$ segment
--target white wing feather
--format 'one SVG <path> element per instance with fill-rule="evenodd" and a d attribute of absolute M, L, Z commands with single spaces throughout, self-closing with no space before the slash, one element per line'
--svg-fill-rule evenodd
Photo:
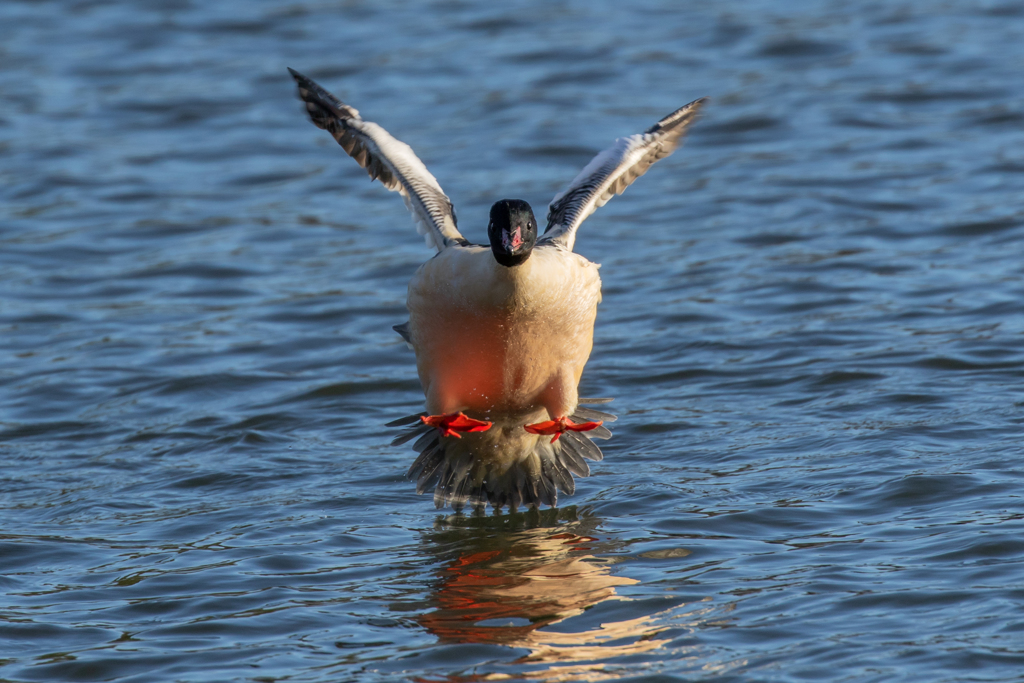
<path fill-rule="evenodd" d="M 604 205 L 614 196 L 621 193 L 657 161 L 668 156 L 678 147 L 685 132 L 695 119 L 698 111 L 707 100 L 703 98 L 686 105 L 667 116 L 643 133 L 617 139 L 612 146 L 598 154 L 576 177 L 569 185 L 555 196 L 549 206 L 548 225 L 538 244 L 553 244 L 572 250 L 576 232 L 582 222 L 598 208 Z"/>
<path fill-rule="evenodd" d="M 298 85 L 300 98 L 306 103 L 307 112 L 315 125 L 330 132 L 343 149 L 367 171 L 371 178 L 379 180 L 387 189 L 399 192 L 412 215 L 418 232 L 423 235 L 427 245 L 440 251 L 455 244 L 466 244 L 465 240 L 458 230 L 454 208 L 437 181 L 408 145 L 396 139 L 379 125 L 361 119 L 357 110 L 345 104 L 313 81 L 293 70 L 289 70 Z"/>

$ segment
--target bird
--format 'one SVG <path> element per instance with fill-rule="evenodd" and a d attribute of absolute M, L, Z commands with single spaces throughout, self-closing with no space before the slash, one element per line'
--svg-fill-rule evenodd
<path fill-rule="evenodd" d="M 312 124 L 330 133 L 346 153 L 386 188 L 400 193 L 425 243 L 437 252 L 417 269 L 408 286 L 408 321 L 393 327 L 413 350 L 427 410 L 389 422 L 387 426 L 405 428 L 391 444 L 412 443 L 418 455 L 406 474 L 421 494 L 433 488 L 435 507 L 502 511 L 557 506 L 559 493 L 574 494 L 575 476 L 589 477 L 587 460 L 600 461 L 604 456 L 592 439 L 609 439 L 612 434 L 605 425 L 616 416 L 587 406 L 608 403 L 611 399 L 578 397 L 578 384 L 592 350 L 595 319 L 601 296 L 600 266 L 572 251 L 582 221 L 676 149 L 708 98 L 700 98 L 677 109 L 641 133 L 620 138 L 593 158 L 551 201 L 543 234 L 530 204 L 522 199 L 500 199 L 490 207 L 486 244 L 473 244 L 459 232 L 453 203 L 411 148 L 307 77 L 289 68 Z"/>

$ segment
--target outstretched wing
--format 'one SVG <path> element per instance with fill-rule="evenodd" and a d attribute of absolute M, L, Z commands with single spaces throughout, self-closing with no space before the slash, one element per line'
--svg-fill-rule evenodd
<path fill-rule="evenodd" d="M 549 206 L 548 225 L 538 244 L 546 243 L 560 245 L 569 250 L 573 248 L 577 229 L 586 218 L 615 195 L 620 194 L 635 180 L 642 175 L 657 161 L 670 155 L 679 145 L 683 136 L 707 98 L 701 98 L 684 106 L 667 116 L 643 133 L 617 139 L 612 147 L 598 154 L 567 187 L 554 197 Z"/>
<path fill-rule="evenodd" d="M 353 159 L 368 172 L 371 179 L 377 179 L 386 187 L 401 194 L 416 223 L 418 232 L 424 236 L 426 243 L 440 251 L 454 244 L 466 244 L 465 240 L 458 230 L 453 206 L 434 177 L 408 145 L 394 138 L 381 126 L 361 119 L 357 110 L 345 104 L 312 80 L 289 68 L 291 74 L 297 83 L 300 98 L 304 101 L 311 120 L 317 127 L 327 130 Z"/>

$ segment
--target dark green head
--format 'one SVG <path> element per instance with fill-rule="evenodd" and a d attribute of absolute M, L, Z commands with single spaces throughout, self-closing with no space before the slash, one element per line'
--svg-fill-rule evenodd
<path fill-rule="evenodd" d="M 495 203 L 491 208 L 488 235 L 493 255 L 500 264 L 507 267 L 513 267 L 519 265 L 528 259 L 536 243 L 538 235 L 537 223 L 531 207 L 526 201 L 514 199 L 504 199 Z"/>

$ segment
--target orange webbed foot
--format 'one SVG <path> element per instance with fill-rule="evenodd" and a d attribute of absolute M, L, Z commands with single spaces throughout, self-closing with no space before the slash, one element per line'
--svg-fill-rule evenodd
<path fill-rule="evenodd" d="M 567 431 L 583 432 L 595 429 L 603 424 L 604 421 L 578 423 L 574 423 L 569 417 L 560 417 L 556 419 L 530 425 L 525 425 L 524 428 L 527 432 L 540 435 L 554 435 L 550 443 L 557 441 L 561 435 Z"/>
<path fill-rule="evenodd" d="M 492 426 L 492 422 L 473 419 L 468 417 L 463 412 L 453 413 L 454 414 L 422 416 L 420 418 L 422 422 L 438 429 L 442 437 L 453 436 L 457 438 L 461 438 L 460 432 L 482 432 L 487 430 Z"/>

